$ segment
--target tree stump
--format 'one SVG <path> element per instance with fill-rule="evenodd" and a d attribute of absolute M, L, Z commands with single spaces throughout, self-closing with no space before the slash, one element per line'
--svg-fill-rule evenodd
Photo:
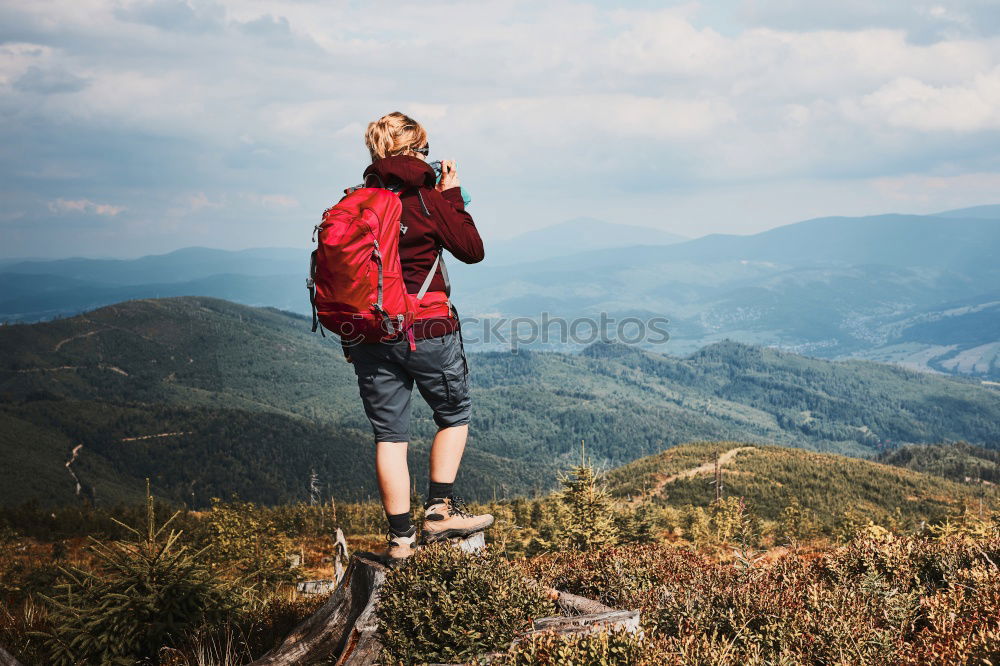
<path fill-rule="evenodd" d="M 483 532 L 479 532 L 468 537 L 462 538 L 454 538 L 448 540 L 451 544 L 465 552 L 471 553 L 479 551 L 485 548 L 485 536 Z"/>
<path fill-rule="evenodd" d="M 281 644 L 254 662 L 253 666 L 290 666 L 294 664 L 307 664 L 315 661 L 336 659 L 335 664 L 371 664 L 382 649 L 375 636 L 374 606 L 377 602 L 378 592 L 385 579 L 386 568 L 377 562 L 353 556 L 339 585 L 327 601 L 316 612 L 293 629 Z"/>

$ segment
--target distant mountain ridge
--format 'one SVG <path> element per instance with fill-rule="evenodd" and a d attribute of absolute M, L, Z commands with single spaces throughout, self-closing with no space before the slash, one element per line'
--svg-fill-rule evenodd
<path fill-rule="evenodd" d="M 829 264 L 876 264 L 905 267 L 915 265 L 942 268 L 967 266 L 971 263 L 978 270 L 995 270 L 992 251 L 1000 244 L 1000 218 L 981 219 L 977 217 L 948 218 L 943 215 L 925 216 L 888 214 L 861 218 L 835 217 L 817 218 L 778 227 L 750 235 L 714 233 L 666 246 L 643 245 L 627 248 L 633 262 L 642 263 L 647 260 L 704 261 L 708 262 L 737 261 L 774 262 L 789 266 L 805 266 Z M 612 266 L 620 262 L 623 252 L 617 248 L 591 250 L 574 257 L 554 260 L 557 267 L 579 263 L 599 267 Z"/>
<path fill-rule="evenodd" d="M 488 243 L 487 255 L 490 266 L 519 264 L 526 262 L 574 255 L 584 252 L 611 247 L 626 247 L 634 245 L 667 245 L 686 241 L 690 238 L 649 227 L 624 224 L 611 224 L 594 218 L 579 217 L 541 229 L 520 234 L 512 238 Z"/>
<path fill-rule="evenodd" d="M 463 316 L 486 320 L 551 317 L 568 320 L 605 314 L 614 318 L 657 316 L 670 320 L 671 350 L 683 354 L 726 338 L 830 358 L 868 358 L 932 372 L 967 374 L 994 381 L 1000 380 L 1000 332 L 1000 311 L 995 304 L 1000 287 L 1000 206 L 992 205 L 925 215 L 882 215 L 859 218 L 816 218 L 750 235 L 712 234 L 685 241 L 652 229 L 577 219 L 487 245 L 487 261 L 470 267 L 451 260 L 455 300 Z M 303 280 L 308 249 L 249 250 L 237 253 L 195 248 L 126 262 L 77 260 L 28 262 L 0 268 L 0 318 L 10 321 L 48 320 L 131 298 L 201 295 L 307 313 L 308 307 Z M 561 351 L 580 351 L 582 344 L 563 341 L 540 346 Z M 502 349 L 503 342 L 477 348 Z"/>
<path fill-rule="evenodd" d="M 966 218 L 970 218 L 989 219 L 996 220 L 1000 219 L 1000 204 L 994 204 L 992 205 L 983 205 L 959 209 L 949 210 L 934 214 L 933 216 L 959 219 Z"/>
<path fill-rule="evenodd" d="M 194 281 L 221 274 L 236 274 L 260 276 L 286 274 L 303 268 L 303 256 L 308 257 L 308 251 L 291 248 L 257 248 L 233 251 L 200 247 L 189 247 L 158 255 L 151 255 L 129 260 L 119 260 L 76 258 L 25 261 L 2 266 L 2 272 L 23 275 L 47 275 L 106 285 L 144 285 Z"/>

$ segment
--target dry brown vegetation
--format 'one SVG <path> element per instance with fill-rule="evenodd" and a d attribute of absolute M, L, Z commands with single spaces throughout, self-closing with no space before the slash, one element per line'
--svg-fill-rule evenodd
<path fill-rule="evenodd" d="M 426 590 L 423 603 L 406 599 L 383 614 L 385 636 L 409 636 L 405 623 L 446 621 L 430 651 L 412 640 L 395 641 L 392 657 L 406 664 L 430 657 L 469 658 L 478 650 L 502 648 L 541 608 L 516 588 L 522 576 L 620 608 L 640 609 L 643 635 L 541 636 L 517 644 L 498 660 L 502 664 L 954 664 L 1000 665 L 1000 526 L 994 496 L 930 476 L 837 457 L 767 448 L 742 451 L 727 464 L 726 490 L 718 501 L 703 473 L 713 455 L 730 449 L 726 442 L 687 446 L 638 464 L 636 473 L 667 481 L 639 502 L 622 502 L 618 471 L 603 479 L 582 463 L 564 477 L 561 494 L 483 505 L 498 516 L 487 556 L 439 554 L 399 576 L 402 587 Z M 265 506 L 242 502 L 217 502 L 210 511 L 178 513 L 167 530 L 150 533 L 144 512 L 25 508 L 0 512 L 0 644 L 29 664 L 101 663 L 109 653 L 129 663 L 242 665 L 263 654 L 323 600 L 294 593 L 295 580 L 332 578 L 333 528 L 345 529 L 352 550 L 370 549 L 381 542 L 382 510 L 373 503 Z M 147 600 L 144 622 L 169 606 L 177 631 L 151 635 L 101 599 L 107 591 Z M 191 593 L 182 604 L 164 586 L 148 585 L 143 571 L 155 571 Z M 733 491 L 758 492 L 772 477 L 772 504 L 755 505 Z M 488 615 L 508 619 L 480 635 L 485 590 L 494 590 Z M 76 614 L 112 613 L 116 633 L 101 633 L 108 623 L 78 621 Z M 178 532 L 165 559 L 156 559 L 171 529 Z M 865 509 L 879 498 L 888 498 L 878 513 Z M 301 567 L 289 567 L 289 554 L 302 557 Z M 441 584 L 442 566 L 451 572 L 448 585 Z M 116 519 L 141 528 L 131 534 Z"/>

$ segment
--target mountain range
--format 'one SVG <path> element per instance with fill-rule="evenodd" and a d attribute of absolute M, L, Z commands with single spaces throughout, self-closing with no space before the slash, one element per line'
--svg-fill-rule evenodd
<path fill-rule="evenodd" d="M 253 308 L 214 299 L 187 297 L 130 301 L 58 321 L 0 326 L 0 453 L 6 462 L 0 471 L 0 503 L 34 500 L 49 503 L 73 500 L 78 475 L 82 494 L 106 502 L 137 498 L 149 477 L 158 496 L 199 506 L 230 494 L 269 503 L 303 500 L 313 471 L 328 493 L 342 499 L 374 496 L 370 431 L 357 397 L 356 379 L 335 340 L 311 334 L 306 317 L 267 308 Z M 537 351 L 469 353 L 475 411 L 472 434 L 460 484 L 464 494 L 478 499 L 550 490 L 558 471 L 577 459 L 581 439 L 598 466 L 608 469 L 686 442 L 716 439 L 786 446 L 866 457 L 906 444 L 958 441 L 994 448 L 1000 443 L 1000 400 L 996 389 L 970 379 L 935 376 L 865 360 L 830 361 L 733 341 L 721 341 L 682 357 L 615 343 L 598 342 L 575 354 Z M 426 474 L 426 449 L 435 427 L 425 406 L 415 399 L 412 467 L 421 485 Z"/>
<path fill-rule="evenodd" d="M 449 262 L 455 285 L 454 297 L 463 315 L 481 327 L 505 324 L 509 339 L 514 317 L 537 321 L 544 315 L 568 320 L 605 314 L 615 319 L 665 317 L 671 338 L 665 345 L 639 341 L 651 349 L 683 355 L 724 338 L 832 359 L 867 358 L 932 372 L 965 374 L 989 381 L 1000 380 L 1000 267 L 995 258 L 1000 247 L 1000 206 L 982 206 L 930 215 L 883 215 L 855 218 L 827 217 L 782 226 L 752 235 L 714 234 L 687 240 L 650 229 L 578 219 L 503 241 L 487 242 L 487 261 L 472 267 Z M 0 317 L 10 321 L 35 321 L 73 314 L 126 299 L 191 295 L 205 295 L 304 313 L 308 310 L 303 282 L 306 249 L 263 249 L 235 252 L 192 248 L 128 261 L 75 259 L 8 263 L 0 267 Z M 527 344 L 539 349 L 578 351 L 587 343 L 560 339 Z M 476 349 L 504 349 L 509 343 L 480 336 Z"/>

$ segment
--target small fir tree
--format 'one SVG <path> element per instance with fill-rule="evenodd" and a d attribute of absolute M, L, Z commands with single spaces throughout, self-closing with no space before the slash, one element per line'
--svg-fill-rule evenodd
<path fill-rule="evenodd" d="M 591 550 L 616 545 L 618 541 L 618 535 L 614 520 L 613 499 L 605 487 L 599 483 L 593 466 L 581 450 L 581 463 L 571 468 L 570 473 L 560 479 L 563 489 L 560 494 L 560 500 L 569 511 L 562 531 L 562 535 L 568 546 L 581 550 Z"/>
<path fill-rule="evenodd" d="M 147 523 L 141 531 L 122 524 L 135 537 L 134 541 L 102 542 L 91 538 L 91 549 L 100 566 L 94 571 L 77 568 L 63 569 L 67 580 L 52 597 L 40 595 L 49 604 L 51 631 L 36 634 L 42 641 L 46 656 L 45 663 L 54 665 L 155 663 L 161 647 L 183 639 L 191 632 L 226 621 L 244 604 L 233 583 L 221 583 L 204 563 L 203 551 L 192 552 L 179 543 L 181 532 L 168 529 L 176 514 L 160 526 L 156 526 L 152 497 L 147 488 Z"/>

